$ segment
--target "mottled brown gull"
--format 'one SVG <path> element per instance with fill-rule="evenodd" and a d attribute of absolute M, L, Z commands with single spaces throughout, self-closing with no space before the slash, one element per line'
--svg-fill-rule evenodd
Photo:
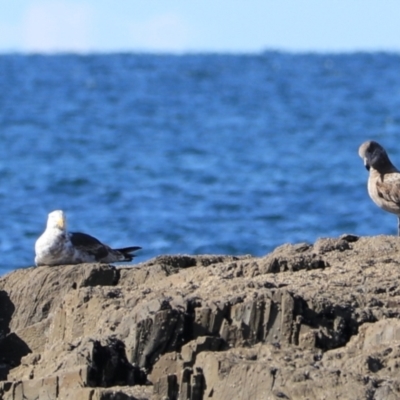
<path fill-rule="evenodd" d="M 400 172 L 391 162 L 386 151 L 381 145 L 374 141 L 367 141 L 362 144 L 359 149 L 359 155 L 363 160 L 365 166 L 369 172 L 368 187 L 368 192 L 371 198 L 378 206 L 384 210 L 394 214 L 398 217 L 398 234 L 400 237 Z"/>

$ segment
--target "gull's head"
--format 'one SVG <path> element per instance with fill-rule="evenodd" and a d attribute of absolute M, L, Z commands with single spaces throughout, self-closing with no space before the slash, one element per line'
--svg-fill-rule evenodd
<path fill-rule="evenodd" d="M 391 163 L 385 150 L 380 144 L 374 141 L 367 141 L 360 146 L 358 154 L 363 159 L 365 167 L 369 171 L 371 167 L 377 169 L 380 167 L 384 167 L 391 164 Z"/>
<path fill-rule="evenodd" d="M 50 213 L 49 212 L 47 223 L 47 229 L 55 229 L 66 230 L 66 217 L 63 211 L 61 210 L 56 210 Z"/>

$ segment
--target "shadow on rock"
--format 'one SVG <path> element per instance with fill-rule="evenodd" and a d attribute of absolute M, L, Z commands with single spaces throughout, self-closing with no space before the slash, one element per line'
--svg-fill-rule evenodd
<path fill-rule="evenodd" d="M 10 333 L 10 329 L 9 327 L 11 319 L 15 309 L 14 305 L 5 291 L 1 290 L 0 293 L 0 363 L 0 380 L 6 380 L 9 370 L 19 365 L 22 357 L 31 352 L 31 351 L 27 344 L 14 333 Z"/>

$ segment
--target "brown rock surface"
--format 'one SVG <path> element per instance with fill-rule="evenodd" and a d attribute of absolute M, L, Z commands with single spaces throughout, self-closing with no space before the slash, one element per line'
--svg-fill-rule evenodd
<path fill-rule="evenodd" d="M 31 268 L 14 271 L 0 279 L 0 398 L 16 400 L 77 399 L 91 400 L 144 399 L 194 400 L 205 399 L 400 399 L 400 289 L 400 237 L 358 237 L 346 234 L 340 238 L 319 239 L 315 244 L 283 245 L 264 257 L 202 256 L 161 256 L 130 268 L 95 264 Z"/>

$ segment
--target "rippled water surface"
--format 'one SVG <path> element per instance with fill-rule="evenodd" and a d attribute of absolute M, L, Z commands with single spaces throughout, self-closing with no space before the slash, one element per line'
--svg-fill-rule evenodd
<path fill-rule="evenodd" d="M 165 253 L 218 253 L 263 255 L 284 242 L 313 241 L 318 238 L 349 233 L 368 235 L 396 233 L 396 218 L 378 209 L 366 194 L 367 172 L 356 152 L 361 142 L 373 138 L 385 146 L 395 164 L 400 165 L 400 54 L 299 55 L 268 52 L 260 55 L 204 55 L 164 56 L 131 54 L 78 56 L 0 55 L 0 178 L 1 248 L 0 273 L 33 264 L 33 244 L 44 228 L 48 212 L 60 208 L 67 212 L 70 230 L 86 232 L 113 246 L 138 245 L 143 247 L 137 262 Z"/>

